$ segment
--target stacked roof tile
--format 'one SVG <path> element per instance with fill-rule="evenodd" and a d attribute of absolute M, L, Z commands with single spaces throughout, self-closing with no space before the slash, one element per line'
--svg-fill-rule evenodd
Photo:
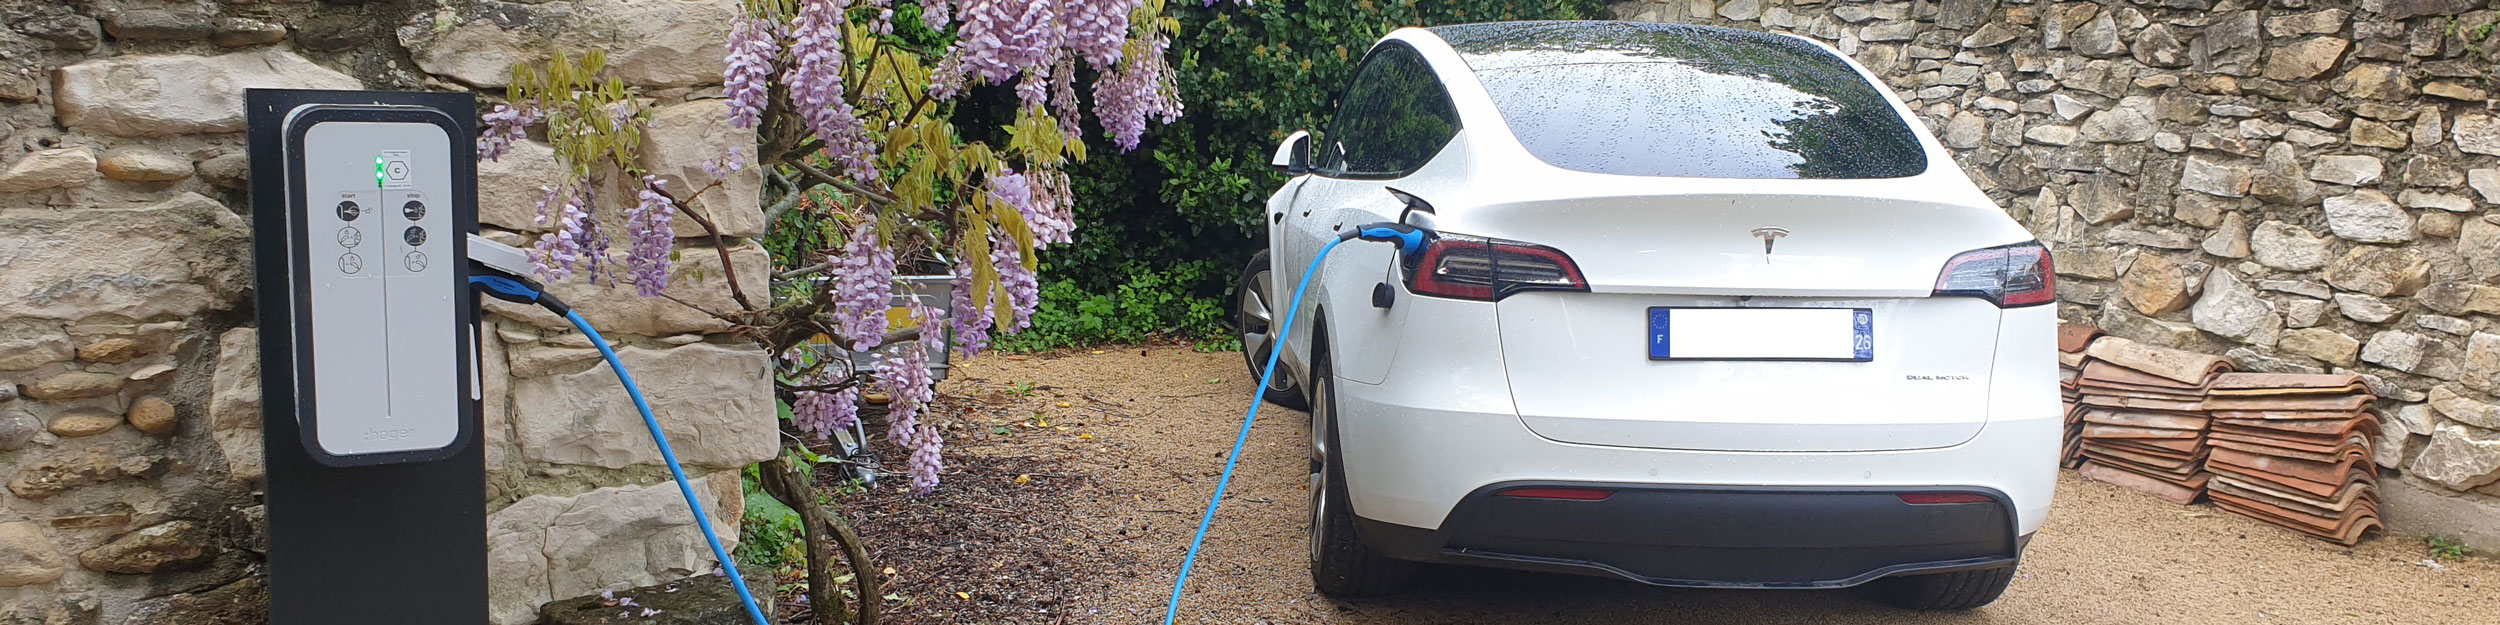
<path fill-rule="evenodd" d="M 2205 497 L 2226 510 L 2350 546 L 2380 524 L 2374 440 L 2380 435 L 2379 417 L 2369 409 L 2374 398 L 2358 375 L 2237 373 L 2221 358 L 2103 336 L 2089 327 L 2064 326 L 2059 333 L 2061 384 L 2067 429 L 2061 462 L 2087 477 L 2187 505 Z"/>
<path fill-rule="evenodd" d="M 2200 498 L 2210 477 L 2205 468 L 2209 448 L 2205 441 L 2211 419 L 2202 409 L 2208 384 L 2231 367 L 2220 358 L 2139 343 L 2124 338 L 2101 337 L 2087 346 L 2077 385 L 2081 424 L 2079 452 L 2084 460 L 2080 474 L 2185 505 Z"/>
<path fill-rule="evenodd" d="M 2364 533 L 2380 525 L 2374 441 L 2380 434 L 2379 417 L 2369 409 L 2373 398 L 2358 375 L 2234 373 L 2221 376 L 2212 386 L 2204 407 L 2213 418 L 2210 444 L 2215 448 L 2206 466 L 2214 475 L 2208 494 L 2219 507 L 2254 518 L 2345 544 L 2356 544 Z"/>

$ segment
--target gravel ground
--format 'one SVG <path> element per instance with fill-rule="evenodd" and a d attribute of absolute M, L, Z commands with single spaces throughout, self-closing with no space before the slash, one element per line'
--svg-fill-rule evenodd
<path fill-rule="evenodd" d="M 1179 621 L 1190 623 L 1921 623 L 2500 623 L 2500 564 L 2480 558 L 2432 568 L 2417 537 L 2383 536 L 2346 549 L 2201 505 L 2183 508 L 2066 474 L 2049 525 L 2035 538 L 2014 584 L 1997 604 L 1971 612 L 1942 614 L 1899 611 L 1856 591 L 1785 592 L 1659 589 L 1595 578 L 1442 567 L 1425 568 L 1406 594 L 1349 605 L 1313 594 L 1305 566 L 1304 416 L 1270 406 L 1262 414 L 1184 599 Z M 1238 353 L 1205 353 L 1160 345 L 1040 356 L 986 356 L 959 367 L 941 391 L 952 459 L 940 494 L 919 499 L 882 489 L 840 497 L 886 565 L 899 569 L 887 589 L 905 598 L 891 613 L 894 623 L 1151 623 L 1159 620 L 1174 575 L 1253 389 Z"/>

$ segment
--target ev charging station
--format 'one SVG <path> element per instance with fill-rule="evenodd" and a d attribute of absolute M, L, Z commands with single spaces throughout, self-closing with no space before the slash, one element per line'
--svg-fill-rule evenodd
<path fill-rule="evenodd" d="M 485 500 L 477 353 L 476 297 L 469 286 L 468 236 L 476 231 L 475 99 L 469 94 L 254 89 L 246 93 L 256 273 L 255 301 L 260 338 L 271 622 L 276 625 L 485 623 L 487 617 Z"/>

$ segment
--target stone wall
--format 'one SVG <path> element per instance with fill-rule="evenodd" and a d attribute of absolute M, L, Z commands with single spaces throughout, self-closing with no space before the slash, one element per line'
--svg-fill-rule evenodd
<path fill-rule="evenodd" d="M 0 480 L 0 624 L 263 623 L 258 491 L 262 474 L 256 337 L 248 292 L 253 286 L 240 90 L 253 87 L 478 91 L 496 97 L 511 64 L 543 60 L 551 50 L 605 49 L 615 74 L 644 92 L 657 114 L 642 158 L 678 190 L 711 184 L 699 161 L 754 140 L 725 126 L 716 92 L 731 0 L 343 1 L 0 0 Z M 546 314 L 498 305 L 487 318 L 483 361 L 494 621 L 529 623 L 538 603 L 708 571 L 712 561 L 630 405 L 585 339 Z M 725 334 L 727 325 L 681 305 L 578 283 L 556 289 L 606 331 L 640 378 L 729 539 L 742 508 L 737 468 L 768 458 L 778 447 L 766 354 Z M 538 187 L 560 172 L 547 145 L 533 140 L 481 170 L 481 215 L 491 237 L 518 244 L 533 236 Z M 762 293 L 767 256 L 746 238 L 760 235 L 759 178 L 749 169 L 696 203 L 726 230 L 732 265 L 748 293 Z M 714 310 L 734 310 L 720 258 L 699 239 L 685 239 L 671 295 Z"/>
<path fill-rule="evenodd" d="M 1900 2 L 1821 0 L 1670 0 L 1614 3 L 1619 19 L 1709 24 L 1799 34 L 1829 43 L 1873 69 L 1924 119 L 1982 188 L 2055 250 L 2062 318 L 2142 341 L 2230 356 L 2245 370 L 2363 373 L 2381 397 L 2386 434 L 2377 459 L 2389 472 L 2389 520 L 2402 531 L 2459 535 L 2487 550 L 2500 549 L 2500 365 L 2500 211 L 2500 117 L 2491 110 L 2498 13 L 2479 0 L 1955 0 Z"/>

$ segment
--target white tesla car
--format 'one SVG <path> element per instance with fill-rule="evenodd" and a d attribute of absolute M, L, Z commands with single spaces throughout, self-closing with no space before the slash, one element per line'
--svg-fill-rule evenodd
<path fill-rule="evenodd" d="M 1311 568 L 1319 592 L 1352 597 L 1388 591 L 1412 561 L 1604 575 L 1664 586 L 1831 588 L 1878 582 L 1902 606 L 1962 610 L 1994 601 L 2050 507 L 2060 433 L 2054 350 L 2054 285 L 2048 252 L 1966 178 L 1931 134 L 1864 67 L 1809 39 L 1709 27 L 1608 22 L 1492 23 L 1395 31 L 1370 50 L 1324 133 L 1291 135 L 1274 162 L 1294 176 L 1267 203 L 1271 242 L 1242 276 L 1240 327 L 1254 370 L 1274 344 L 1285 348 L 1269 400 L 1311 410 Z M 1271 336 L 1298 277 L 1324 245 L 1351 227 L 1384 220 L 1421 226 L 1434 234 L 1420 250 L 1349 242 L 1323 261 L 1288 337 Z"/>

